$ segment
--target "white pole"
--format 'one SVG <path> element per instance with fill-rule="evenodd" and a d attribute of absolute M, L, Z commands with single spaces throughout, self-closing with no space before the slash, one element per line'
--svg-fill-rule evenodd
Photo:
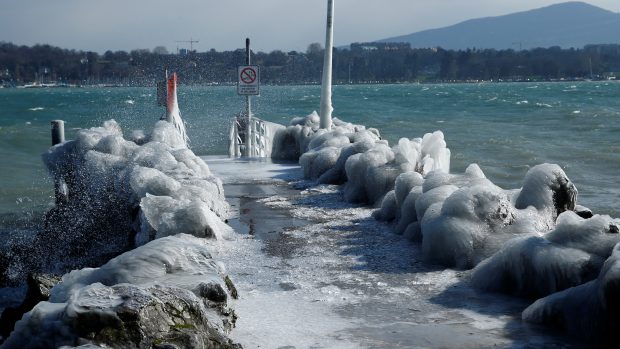
<path fill-rule="evenodd" d="M 333 111 L 331 98 L 332 90 L 332 62 L 333 40 L 333 22 L 334 4 L 333 0 L 328 0 L 327 11 L 326 37 L 322 84 L 320 107 L 320 127 L 329 130 L 331 129 L 332 121 L 332 111 Z"/>

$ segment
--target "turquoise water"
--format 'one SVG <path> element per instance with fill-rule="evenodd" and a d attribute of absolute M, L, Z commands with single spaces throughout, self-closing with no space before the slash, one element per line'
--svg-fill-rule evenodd
<path fill-rule="evenodd" d="M 518 188 L 527 170 L 536 164 L 547 162 L 560 164 L 578 188 L 580 203 L 598 212 L 620 217 L 620 180 L 617 174 L 620 170 L 620 83 L 614 82 L 462 84 L 432 85 L 346 85 L 334 87 L 334 115 L 344 120 L 378 128 L 391 145 L 401 137 L 413 138 L 438 129 L 443 131 L 452 154 L 452 172 L 461 172 L 470 162 L 478 163 L 489 178 L 503 188 Z M 16 220 L 28 220 L 52 205 L 52 187 L 39 157 L 50 144 L 50 120 L 65 119 L 67 139 L 73 138 L 77 129 L 98 126 L 105 120 L 113 118 L 118 121 L 127 133 L 133 129 L 149 129 L 164 111 L 155 105 L 155 88 L 86 88 L 60 89 L 0 89 L 0 228 L 15 224 Z M 235 87 L 227 86 L 191 87 L 180 85 L 179 90 L 179 103 L 188 128 L 192 149 L 199 155 L 226 153 L 229 119 L 244 108 L 244 100 L 237 96 Z M 256 115 L 264 119 L 285 124 L 294 116 L 303 116 L 319 108 L 319 86 L 262 86 L 260 97 L 253 98 L 253 109 Z"/>

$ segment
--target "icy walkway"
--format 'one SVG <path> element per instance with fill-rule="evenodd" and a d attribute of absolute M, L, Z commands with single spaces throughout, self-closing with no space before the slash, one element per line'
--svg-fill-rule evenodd
<path fill-rule="evenodd" d="M 226 265 L 241 297 L 233 303 L 239 318 L 231 337 L 247 348 L 501 348 L 568 348 L 579 347 L 564 339 L 520 323 L 520 313 L 529 303 L 510 297 L 476 292 L 464 281 L 467 274 L 422 263 L 418 246 L 391 232 L 390 227 L 371 218 L 372 209 L 345 203 L 337 186 L 324 186 L 307 188 L 309 183 L 299 180 L 302 172 L 297 165 L 212 157 L 205 157 L 211 170 L 224 181 L 226 196 L 237 215 L 229 222 L 237 232 L 233 239 L 225 242 L 219 259 Z"/>

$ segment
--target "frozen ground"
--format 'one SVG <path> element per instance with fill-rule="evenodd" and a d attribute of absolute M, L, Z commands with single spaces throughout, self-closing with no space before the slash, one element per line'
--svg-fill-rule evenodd
<path fill-rule="evenodd" d="M 479 292 L 469 286 L 467 274 L 421 262 L 421 247 L 393 233 L 386 224 L 372 219 L 370 208 L 345 203 L 337 186 L 311 187 L 312 183 L 301 181 L 302 173 L 297 165 L 206 157 L 211 171 L 223 180 L 226 196 L 235 213 L 229 222 L 237 231 L 232 240 L 226 242 L 219 258 L 226 266 L 241 296 L 234 305 L 239 316 L 236 329 L 232 331 L 232 338 L 248 348 L 543 348 L 576 348 L 584 346 L 545 330 L 523 324 L 519 316 L 529 302 L 506 296 Z"/>

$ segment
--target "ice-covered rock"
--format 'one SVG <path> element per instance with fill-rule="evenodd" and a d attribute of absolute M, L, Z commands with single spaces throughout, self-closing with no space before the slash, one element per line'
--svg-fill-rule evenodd
<path fill-rule="evenodd" d="M 383 221 L 391 221 L 395 219 L 397 212 L 399 212 L 397 205 L 397 201 L 396 197 L 395 190 L 390 190 L 384 197 L 382 201 L 379 209 L 373 212 L 373 217 L 378 220 Z"/>
<path fill-rule="evenodd" d="M 88 343 L 115 348 L 148 348 L 166 343 L 186 348 L 231 348 L 235 345 L 223 336 L 234 325 L 235 315 L 226 305 L 228 295 L 222 267 L 211 257 L 215 249 L 212 241 L 181 234 L 156 240 L 136 249 L 118 256 L 99 268 L 88 268 L 74 271 L 64 276 L 61 283 L 52 289 L 49 301 L 39 303 L 16 324 L 15 329 L 1 348 L 33 348 L 71 346 Z"/>
<path fill-rule="evenodd" d="M 306 177 L 325 184 L 344 184 L 345 197 L 346 201 L 378 204 L 385 194 L 394 188 L 395 179 L 402 173 L 415 172 L 425 175 L 432 171 L 449 172 L 450 160 L 450 152 L 445 143 L 443 133 L 439 131 L 427 134 L 423 138 L 409 139 L 404 138 L 391 148 L 386 141 L 381 140 L 377 130 L 359 125 L 355 125 L 335 119 L 331 131 L 319 129 L 319 117 L 314 113 L 304 118 L 296 118 L 291 121 L 291 125 L 277 135 L 272 154 L 273 158 L 298 159 Z"/>
<path fill-rule="evenodd" d="M 79 131 L 75 140 L 52 147 L 42 158 L 56 182 L 64 183 L 67 198 L 48 214 L 47 232 L 39 238 L 37 245 L 48 247 L 42 255 L 48 259 L 44 264 L 53 265 L 57 272 L 85 265 L 96 265 L 136 245 L 140 245 L 154 238 L 181 233 L 214 238 L 224 235 L 231 229 L 222 222 L 228 217 L 228 205 L 225 200 L 221 181 L 212 175 L 207 165 L 190 150 L 185 147 L 185 141 L 173 125 L 165 121 L 157 122 L 152 132 L 141 138 L 141 145 L 124 138 L 120 127 L 114 120 L 104 122 L 104 126 Z"/>
<path fill-rule="evenodd" d="M 615 347 L 618 331 L 620 331 L 620 244 L 616 244 L 610 256 L 605 262 L 597 278 L 584 284 L 561 291 L 550 295 L 537 301 L 524 310 L 522 317 L 524 321 L 550 326 L 566 331 L 570 335 L 588 340 L 593 345 L 609 347 Z"/>
<path fill-rule="evenodd" d="M 380 191 L 385 189 L 387 183 L 388 188 L 386 192 L 393 188 L 389 188 L 389 180 L 382 176 L 385 172 L 379 169 L 394 159 L 394 154 L 386 143 L 376 143 L 374 147 L 368 151 L 350 156 L 345 163 L 345 170 L 347 178 L 344 188 L 345 201 L 354 202 L 373 203 L 380 198 L 371 196 L 369 190 L 373 190 Z M 369 188 L 373 185 L 378 185 L 382 188 Z"/>
<path fill-rule="evenodd" d="M 59 276 L 48 274 L 31 273 L 28 276 L 26 284 L 27 284 L 27 289 L 26 294 L 22 302 L 18 306 L 5 308 L 0 317 L 0 336 L 6 338 L 13 331 L 15 323 L 27 312 L 31 310 L 35 305 L 42 301 L 46 301 L 49 299 L 51 289 L 61 280 Z"/>
<path fill-rule="evenodd" d="M 478 165 L 470 164 L 462 175 L 433 170 L 425 175 L 417 172 L 405 172 L 397 177 L 394 190 L 384 197 L 380 208 L 375 214 L 376 219 L 393 221 L 394 231 L 422 244 L 425 257 L 429 260 L 448 266 L 471 268 L 500 249 L 503 243 L 518 235 L 541 235 L 555 228 L 558 214 L 576 209 L 577 189 L 558 165 L 544 164 L 533 167 L 526 175 L 522 189 L 506 190 L 498 187 L 488 180 Z"/>
<path fill-rule="evenodd" d="M 346 148 L 352 144 L 367 141 L 373 142 L 380 139 L 377 129 L 367 129 L 363 126 L 344 122 L 336 118 L 333 119 L 333 125 L 331 131 L 319 128 L 320 119 L 317 113 L 313 113 L 305 117 L 300 117 L 292 119 L 289 126 L 285 129 L 278 130 L 274 138 L 272 157 L 276 159 L 300 160 L 308 177 L 317 178 L 324 172 L 319 169 L 329 167 L 321 162 L 314 162 L 313 158 L 323 149 L 331 147 L 331 151 L 322 151 L 322 156 L 330 158 L 332 166 L 339 157 L 340 150 Z M 303 163 L 300 157 L 305 156 Z"/>
<path fill-rule="evenodd" d="M 479 185 L 457 189 L 454 185 L 436 187 L 421 196 L 416 203 L 416 211 L 423 216 L 421 227 L 423 251 L 426 258 L 444 265 L 469 268 L 474 266 L 491 253 L 487 250 L 495 245 L 491 240 L 501 237 L 504 228 L 512 223 L 515 218 L 512 206 L 506 195 L 500 188 L 490 185 Z M 442 201 L 443 195 L 437 196 L 438 203 L 430 204 L 436 206 L 434 213 L 427 213 L 431 206 L 423 212 L 425 205 L 421 205 L 424 201 L 426 195 L 447 188 L 453 192 Z"/>
<path fill-rule="evenodd" d="M 558 165 L 552 164 L 540 164 L 529 170 L 525 177 L 522 189 L 516 198 L 514 204 L 517 209 L 523 209 L 532 206 L 542 213 L 541 215 L 547 217 L 549 226 L 553 228 L 553 223 L 559 214 L 565 211 L 575 209 L 577 194 L 577 189 L 564 172 Z"/>
<path fill-rule="evenodd" d="M 345 170 L 347 181 L 345 185 L 345 199 L 354 202 L 362 202 L 372 204 L 379 204 L 385 194 L 396 187 L 396 179 L 403 174 L 414 173 L 424 176 L 432 172 L 445 173 L 449 172 L 450 152 L 446 145 L 441 131 L 430 134 L 426 134 L 424 138 L 411 140 L 403 138 L 391 149 L 385 141 L 376 141 L 372 148 L 349 157 L 346 161 Z M 402 182 L 396 193 L 396 207 L 399 208 L 407 194 L 406 188 L 409 184 Z M 408 175 L 401 181 L 419 181 L 418 177 L 410 177 L 415 175 Z M 393 217 L 398 217 L 399 213 L 395 213 Z"/>
<path fill-rule="evenodd" d="M 298 117 L 292 119 L 289 126 L 284 129 L 276 131 L 274 138 L 272 153 L 272 158 L 283 160 L 298 160 L 302 154 L 308 150 L 308 146 L 311 140 L 319 130 L 320 117 L 314 112 L 306 117 Z"/>
<path fill-rule="evenodd" d="M 91 265 L 104 265 L 98 268 L 83 268 L 64 275 L 61 282 L 51 290 L 49 301 L 40 302 L 18 322 L 2 348 L 33 348 L 87 345 L 118 348 L 184 347 L 189 348 L 231 348 L 235 345 L 223 336 L 234 325 L 235 315 L 227 306 L 227 289 L 233 286 L 224 273 L 223 266 L 212 258 L 219 245 L 217 240 L 232 230 L 224 222 L 229 212 L 221 181 L 212 175 L 207 165 L 187 148 L 176 128 L 165 121 L 158 122 L 150 135 L 134 135 L 138 143 L 124 139 L 120 127 L 112 119 L 101 127 L 78 131 L 77 139 L 52 147 L 43 158 L 59 187 L 64 189 L 64 198 L 48 215 L 46 232 L 35 237 L 31 253 L 33 260 L 42 261 L 39 269 L 66 270 Z M 121 253 L 141 244 L 137 249 Z"/>
<path fill-rule="evenodd" d="M 341 149 L 336 163 L 320 175 L 317 181 L 322 184 L 344 184 L 347 180 L 347 175 L 345 169 L 347 160 L 353 155 L 363 153 L 370 150 L 375 146 L 375 142 L 379 140 L 379 138 L 376 134 L 366 130 L 351 134 L 349 134 L 350 144 Z"/>
<path fill-rule="evenodd" d="M 413 223 L 418 222 L 418 216 L 416 206 L 417 201 L 422 195 L 422 186 L 415 186 L 410 190 L 405 198 L 402 202 L 396 202 L 396 206 L 398 206 L 399 214 L 396 215 L 397 223 L 395 227 L 395 233 L 402 234 L 407 229 L 409 225 Z M 424 204 L 420 201 L 420 205 Z M 419 238 L 421 242 L 421 235 Z M 428 196 L 433 194 L 429 194 Z"/>
<path fill-rule="evenodd" d="M 611 254 L 614 246 L 620 241 L 618 230 L 619 222 L 607 216 L 597 215 L 589 219 L 583 219 L 573 212 L 567 210 L 558 217 L 556 228 L 543 236 L 531 235 L 511 240 L 498 252 L 475 268 L 472 275 L 472 281 L 475 286 L 482 289 L 509 293 L 531 297 L 540 297 L 582 284 L 595 278 L 598 274 L 604 262 Z"/>

